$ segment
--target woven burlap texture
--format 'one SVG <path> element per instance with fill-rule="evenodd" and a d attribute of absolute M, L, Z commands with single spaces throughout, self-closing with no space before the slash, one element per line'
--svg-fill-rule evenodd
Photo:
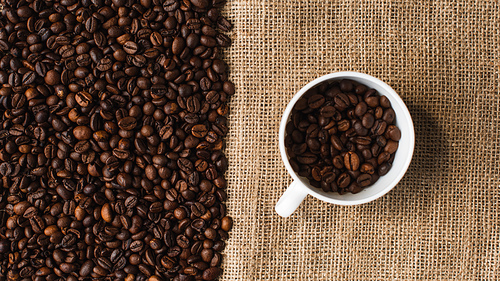
<path fill-rule="evenodd" d="M 224 54 L 238 91 L 231 101 L 230 128 L 226 151 L 231 163 L 228 173 L 228 208 L 235 221 L 225 252 L 223 280 L 500 280 L 500 220 L 499 133 L 500 105 L 499 82 L 499 4 L 495 1 L 464 2 L 460 1 L 295 1 L 247 1 L 229 0 L 223 12 L 236 27 L 231 33 L 233 44 Z M 327 204 L 309 196 L 291 217 L 284 219 L 275 214 L 274 205 L 292 180 L 281 162 L 278 146 L 278 130 L 282 112 L 293 95 L 308 82 L 322 75 L 338 71 L 359 71 L 378 77 L 393 87 L 406 103 L 413 117 L 416 136 L 415 154 L 407 174 L 391 192 L 379 200 L 360 206 L 343 207 Z"/>

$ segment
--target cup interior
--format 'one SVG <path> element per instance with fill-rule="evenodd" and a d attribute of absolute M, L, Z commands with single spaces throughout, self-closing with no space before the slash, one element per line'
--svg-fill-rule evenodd
<path fill-rule="evenodd" d="M 339 72 L 323 76 L 311 82 L 301 89 L 292 99 L 288 105 L 283 116 L 280 126 L 279 138 L 281 155 L 287 169 L 294 179 L 302 182 L 309 189 L 310 194 L 321 200 L 340 205 L 354 205 L 369 202 L 382 196 L 391 190 L 401 179 L 404 175 L 411 161 L 414 148 L 414 129 L 412 120 L 409 112 L 406 106 L 397 93 L 389 86 L 380 80 L 369 75 L 355 72 Z M 365 188 L 360 192 L 356 194 L 348 193 L 341 195 L 336 192 L 324 192 L 321 188 L 316 188 L 310 185 L 307 178 L 302 177 L 295 173 L 290 164 L 284 143 L 286 125 L 291 117 L 291 112 L 297 100 L 310 89 L 326 81 L 330 82 L 343 80 L 341 79 L 349 79 L 358 82 L 376 90 L 380 95 L 384 95 L 390 100 L 392 107 L 396 114 L 396 119 L 395 123 L 399 128 L 401 132 L 401 136 L 392 167 L 386 175 L 382 176 L 372 185 Z"/>

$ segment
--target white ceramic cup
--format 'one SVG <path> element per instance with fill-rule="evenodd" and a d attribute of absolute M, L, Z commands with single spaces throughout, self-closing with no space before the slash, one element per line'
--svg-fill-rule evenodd
<path fill-rule="evenodd" d="M 313 196 L 323 201 L 339 205 L 354 205 L 366 203 L 374 200 L 382 196 L 390 191 L 401 180 L 410 164 L 413 155 L 415 139 L 413 123 L 409 112 L 403 101 L 398 95 L 390 86 L 378 79 L 366 74 L 354 72 L 337 72 L 320 77 L 311 82 L 301 89 L 292 99 L 286 108 L 281 121 L 279 132 L 279 146 L 283 162 L 293 179 L 292 183 L 278 201 L 275 207 L 276 212 L 283 217 L 287 217 L 292 214 L 308 194 Z M 401 137 L 392 167 L 389 172 L 372 185 L 355 194 L 348 193 L 343 195 L 333 192 L 325 193 L 322 189 L 311 186 L 306 178 L 302 177 L 295 173 L 290 164 L 285 145 L 285 129 L 286 125 L 290 119 L 291 112 L 295 104 L 305 92 L 325 81 L 338 81 L 343 79 L 349 79 L 360 83 L 376 90 L 380 94 L 385 96 L 389 99 L 396 114 L 396 119 L 395 123 L 399 128 L 401 132 Z"/>

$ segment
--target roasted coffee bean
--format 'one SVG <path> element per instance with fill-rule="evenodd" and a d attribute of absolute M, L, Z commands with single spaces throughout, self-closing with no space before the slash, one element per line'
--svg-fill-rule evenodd
<path fill-rule="evenodd" d="M 351 178 L 348 173 L 343 173 L 339 175 L 337 179 L 337 185 L 341 188 L 346 188 L 349 184 L 351 180 Z"/>
<path fill-rule="evenodd" d="M 344 165 L 347 169 L 351 171 L 355 171 L 358 170 L 359 166 L 359 158 L 357 154 L 354 152 L 350 151 L 346 153 L 344 157 Z"/>
<path fill-rule="evenodd" d="M 297 156 L 297 160 L 299 163 L 306 164 L 311 164 L 317 161 L 317 157 L 315 154 L 311 153 L 304 153 L 304 154 Z"/>
<path fill-rule="evenodd" d="M 394 141 L 398 142 L 401 138 L 401 132 L 398 127 L 397 127 L 394 125 L 389 125 L 386 130 L 385 135 L 385 136 Z"/>
<path fill-rule="evenodd" d="M 391 168 L 391 164 L 389 163 L 385 163 L 380 166 L 379 166 L 378 170 L 378 174 L 379 176 L 383 176 L 387 174 Z"/>
<path fill-rule="evenodd" d="M 123 49 L 127 54 L 132 55 L 136 53 L 138 49 L 138 47 L 136 43 L 131 41 L 128 41 L 123 44 Z"/>
<path fill-rule="evenodd" d="M 360 172 L 363 173 L 372 175 L 375 171 L 373 165 L 372 165 L 369 163 L 363 163 L 360 168 Z"/>
<path fill-rule="evenodd" d="M 371 176 L 368 174 L 361 174 L 356 180 L 358 184 L 362 187 L 365 187 L 371 184 Z"/>
<path fill-rule="evenodd" d="M 325 98 L 321 95 L 312 95 L 308 100 L 308 106 L 311 108 L 316 109 L 320 107 L 324 104 L 325 100 Z"/>
<path fill-rule="evenodd" d="M 387 126 L 387 123 L 384 121 L 376 120 L 371 130 L 372 134 L 377 136 L 382 135 L 383 135 L 386 130 Z"/>
<path fill-rule="evenodd" d="M 339 82 L 325 83 L 308 91 L 296 103 L 286 127 L 285 144 L 292 168 L 301 176 L 309 178 L 311 186 L 321 188 L 326 192 L 338 192 L 342 194 L 349 192 L 356 193 L 378 180 L 382 166 L 382 173 L 386 174 L 394 158 L 402 132 L 394 125 L 395 113 L 386 97 L 379 96 L 376 91 L 356 82 L 344 79 Z"/>

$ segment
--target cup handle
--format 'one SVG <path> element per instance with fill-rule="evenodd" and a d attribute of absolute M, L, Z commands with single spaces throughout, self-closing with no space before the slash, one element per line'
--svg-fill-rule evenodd
<path fill-rule="evenodd" d="M 287 189 L 281 197 L 275 206 L 275 210 L 279 215 L 283 217 L 287 217 L 291 215 L 298 207 L 304 199 L 308 194 L 307 190 L 300 181 L 294 181 Z"/>

